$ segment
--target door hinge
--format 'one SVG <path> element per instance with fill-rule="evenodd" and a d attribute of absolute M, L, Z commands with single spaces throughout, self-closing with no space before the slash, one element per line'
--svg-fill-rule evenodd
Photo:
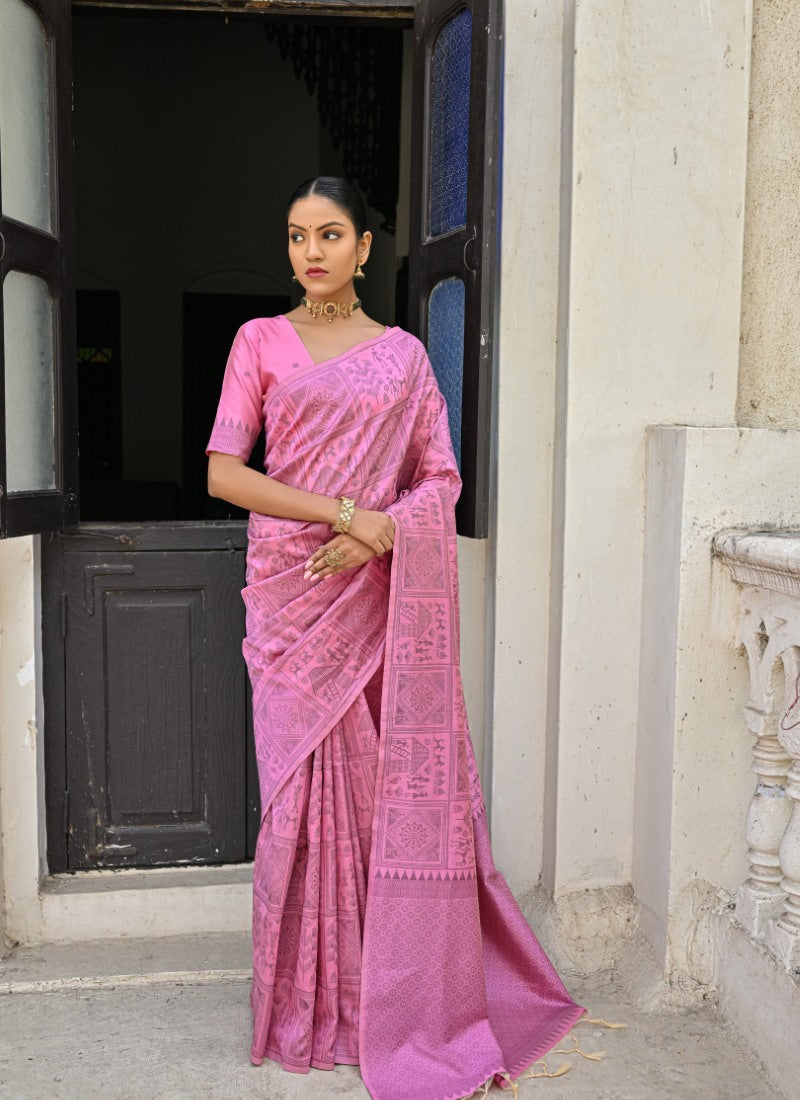
<path fill-rule="evenodd" d="M 62 592 L 61 599 L 61 628 L 62 638 L 66 638 L 67 626 L 67 594 Z"/>

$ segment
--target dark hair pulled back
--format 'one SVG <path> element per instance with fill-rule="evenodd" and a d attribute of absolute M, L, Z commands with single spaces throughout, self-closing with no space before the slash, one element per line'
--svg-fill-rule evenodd
<path fill-rule="evenodd" d="M 289 213 L 297 201 L 313 195 L 324 197 L 338 206 L 346 213 L 354 226 L 357 236 L 361 237 L 366 230 L 366 212 L 363 200 L 354 185 L 343 177 L 320 175 L 307 180 L 297 187 L 290 198 L 287 210 Z"/>

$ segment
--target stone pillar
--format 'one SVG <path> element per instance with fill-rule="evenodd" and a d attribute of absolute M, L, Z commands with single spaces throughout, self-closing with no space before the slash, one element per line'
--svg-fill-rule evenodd
<path fill-rule="evenodd" d="M 770 649 L 758 591 L 745 590 L 741 635 L 749 659 L 751 679 L 751 695 L 745 710 L 745 719 L 749 730 L 757 739 L 753 749 L 752 769 L 758 778 L 747 816 L 746 833 L 750 871 L 747 879 L 736 891 L 736 918 L 757 938 L 763 934 L 767 922 L 781 912 L 785 896 L 781 883 L 779 848 L 792 809 L 786 791 L 786 776 L 791 762 L 777 737 L 774 692 L 775 675 L 773 671 L 774 645 Z M 770 620 L 768 611 L 763 609 L 764 616 Z"/>
<path fill-rule="evenodd" d="M 751 873 L 737 891 L 737 916 L 752 935 L 762 939 L 777 960 L 792 974 L 800 969 L 800 532 L 727 532 L 715 537 L 715 550 L 723 557 L 734 579 L 743 585 L 741 637 L 750 659 L 750 698 L 744 711 L 749 730 L 756 735 L 753 769 L 760 778 L 748 813 L 747 832 Z M 782 671 L 782 685 L 776 670 Z"/>
<path fill-rule="evenodd" d="M 789 690 L 790 697 L 789 706 L 781 717 L 779 738 L 780 742 L 792 758 L 786 791 L 793 804 L 791 817 L 780 842 L 779 857 L 782 876 L 780 885 L 786 893 L 781 915 L 767 926 L 765 939 L 768 946 L 779 961 L 790 971 L 795 973 L 800 971 L 800 703 L 800 673 Z M 797 649 L 793 649 L 793 655 L 796 659 Z"/>

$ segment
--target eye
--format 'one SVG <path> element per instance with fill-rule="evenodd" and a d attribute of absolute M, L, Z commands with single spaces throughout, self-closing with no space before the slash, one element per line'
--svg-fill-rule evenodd
<path fill-rule="evenodd" d="M 333 239 L 339 239 L 340 235 L 337 231 L 333 230 L 327 230 L 324 235 L 327 239 L 329 237 Z"/>
<path fill-rule="evenodd" d="M 291 233 L 289 238 L 291 242 L 296 242 L 302 239 L 302 235 L 298 232 Z"/>

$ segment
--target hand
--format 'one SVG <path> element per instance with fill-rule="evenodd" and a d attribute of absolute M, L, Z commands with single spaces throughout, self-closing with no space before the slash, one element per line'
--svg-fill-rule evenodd
<path fill-rule="evenodd" d="M 304 576 L 304 580 L 316 581 L 327 576 L 338 574 L 346 570 L 355 568 L 364 564 L 372 558 L 377 556 L 375 551 L 349 533 L 338 533 L 329 541 L 323 544 L 307 561 Z M 330 548 L 337 548 L 342 552 L 344 559 L 342 565 L 332 566 L 327 563 L 324 555 Z"/>
<path fill-rule="evenodd" d="M 369 510 L 356 507 L 349 525 L 348 533 L 369 547 L 378 555 L 382 554 L 393 548 L 395 533 L 395 521 L 387 512 Z"/>

